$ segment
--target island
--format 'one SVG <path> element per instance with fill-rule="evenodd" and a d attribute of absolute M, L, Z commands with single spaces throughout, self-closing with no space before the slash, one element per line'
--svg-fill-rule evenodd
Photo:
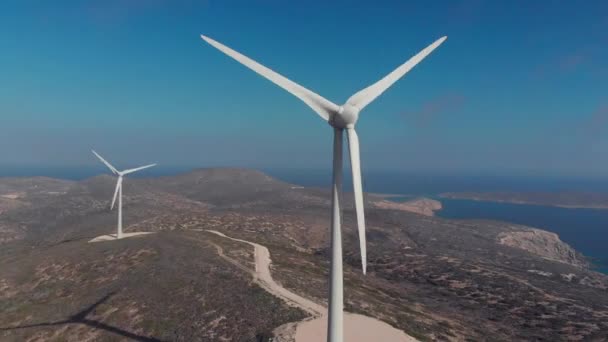
<path fill-rule="evenodd" d="M 556 207 L 573 208 L 608 209 L 608 193 L 592 192 L 448 192 L 439 194 L 439 198 L 495 202 L 506 203 L 551 206 Z"/>

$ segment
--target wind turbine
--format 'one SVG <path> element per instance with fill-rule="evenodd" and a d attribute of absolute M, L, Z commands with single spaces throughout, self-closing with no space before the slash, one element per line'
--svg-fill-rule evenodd
<path fill-rule="evenodd" d="M 360 244 L 362 267 L 363 273 L 366 274 L 366 250 L 364 210 L 360 164 L 359 140 L 355 128 L 360 112 L 369 104 L 446 40 L 446 36 L 440 38 L 404 63 L 379 81 L 351 96 L 344 104 L 340 106 L 301 86 L 268 68 L 230 48 L 202 34 L 201 38 L 214 47 L 299 98 L 334 128 L 333 155 L 332 215 L 331 234 L 332 257 L 331 262 L 328 337 L 328 342 L 343 342 L 343 269 L 340 208 L 340 192 L 342 187 L 343 139 L 343 133 L 346 129 L 348 142 L 352 174 L 356 214 Z"/>
<path fill-rule="evenodd" d="M 156 165 L 157 164 L 151 164 L 143 166 L 136 168 L 119 171 L 115 168 L 107 161 L 97 153 L 92 149 L 92 153 L 111 170 L 113 174 L 118 175 L 118 179 L 116 185 L 114 194 L 111 206 L 111 211 L 115 204 L 117 197 L 118 199 L 118 214 L 117 233 L 116 238 L 120 240 L 123 236 L 122 223 L 122 189 L 123 177 L 127 175 Z"/>

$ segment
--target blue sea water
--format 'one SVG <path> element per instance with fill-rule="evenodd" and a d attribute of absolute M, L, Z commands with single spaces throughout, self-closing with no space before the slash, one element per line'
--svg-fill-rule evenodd
<path fill-rule="evenodd" d="M 597 271 L 608 274 L 608 210 L 590 209 L 576 209 L 531 205 L 525 205 L 466 200 L 440 199 L 444 208 L 436 214 L 441 217 L 459 219 L 479 218 L 506 221 L 539 228 L 557 233 L 561 239 L 591 259 Z"/>

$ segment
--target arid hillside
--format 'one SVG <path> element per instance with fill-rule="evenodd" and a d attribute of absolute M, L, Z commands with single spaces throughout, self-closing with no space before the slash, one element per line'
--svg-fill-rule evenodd
<path fill-rule="evenodd" d="M 202 169 L 178 176 L 124 180 L 124 224 L 126 232 L 151 231 L 155 234 L 93 244 L 87 242 L 94 237 L 115 232 L 117 213 L 109 210 L 115 180 L 107 175 L 76 182 L 47 179 L 0 179 L 0 341 L 112 341 L 119 340 L 152 341 L 268 341 L 280 326 L 301 321 L 309 314 L 266 292 L 252 280 L 253 250 L 250 246 L 207 233 L 211 229 L 266 246 L 272 255 L 271 271 L 274 279 L 289 291 L 325 306 L 329 260 L 329 190 L 290 185 L 257 171 L 242 169 Z M 407 204 L 395 204 L 375 195 L 367 195 L 368 275 L 362 276 L 351 193 L 344 193 L 345 298 L 347 311 L 375 317 L 423 341 L 608 340 L 608 277 L 589 270 L 585 258 L 551 233 L 504 222 L 476 220 L 449 220 L 431 216 L 438 203 L 421 200 Z M 241 266 L 228 261 L 220 252 Z"/>

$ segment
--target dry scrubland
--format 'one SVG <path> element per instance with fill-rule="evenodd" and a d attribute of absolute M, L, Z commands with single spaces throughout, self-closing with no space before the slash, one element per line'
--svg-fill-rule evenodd
<path fill-rule="evenodd" d="M 182 175 L 145 180 L 135 179 L 125 184 L 125 232 L 152 231 L 157 233 L 118 241 L 87 244 L 92 237 L 114 232 L 116 215 L 108 210 L 114 179 L 105 175 L 78 182 L 45 179 L 0 179 L 0 341 L 79 341 L 88 340 L 113 341 L 120 337 L 143 341 L 267 341 L 277 327 L 306 318 L 309 314 L 268 293 L 252 280 L 253 256 L 251 246 L 203 232 L 210 229 L 266 246 L 272 255 L 271 271 L 274 279 L 288 290 L 321 304 L 326 300 L 329 253 L 329 191 L 322 189 L 298 188 L 255 171 L 234 169 L 205 169 Z M 406 206 L 387 206 L 379 196 L 367 196 L 369 275 L 361 275 L 351 195 L 345 193 L 345 304 L 348 311 L 375 317 L 422 340 L 547 340 L 608 340 L 608 277 L 588 270 L 585 258 L 551 234 L 503 222 L 468 220 L 448 220 L 406 211 Z M 218 254 L 218 247 L 230 258 L 239 262 L 240 268 Z M 432 208 L 435 204 L 427 203 L 421 208 Z"/>

